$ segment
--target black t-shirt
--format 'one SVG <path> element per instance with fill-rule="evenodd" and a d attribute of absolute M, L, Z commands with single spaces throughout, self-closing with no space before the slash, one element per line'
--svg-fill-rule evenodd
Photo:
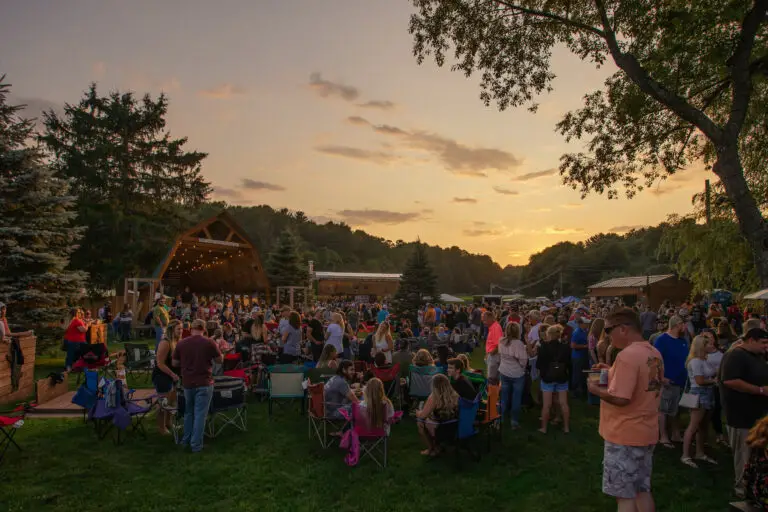
<path fill-rule="evenodd" d="M 457 324 L 462 323 L 467 324 L 468 322 L 468 316 L 466 312 L 467 311 L 460 311 L 456 313 L 456 322 Z"/>
<path fill-rule="evenodd" d="M 451 384 L 453 388 L 460 397 L 469 400 L 473 400 L 477 397 L 477 392 L 474 387 L 471 383 L 465 376 L 461 378 L 452 380 Z"/>
<path fill-rule="evenodd" d="M 743 393 L 721 384 L 721 395 L 728 425 L 734 428 L 752 428 L 756 422 L 768 413 L 768 396 Z M 739 379 L 756 386 L 768 386 L 768 364 L 763 356 L 740 348 L 736 348 L 726 353 L 721 364 L 721 382 Z"/>
<path fill-rule="evenodd" d="M 446 325 L 447 328 L 451 330 L 455 327 L 456 323 L 455 316 L 456 318 L 455 312 L 452 310 L 448 310 L 444 312 L 444 321 Z"/>
<path fill-rule="evenodd" d="M 324 331 L 322 323 L 317 319 L 313 318 L 309 323 L 309 327 L 311 331 L 312 336 L 315 340 L 319 342 L 324 343 Z"/>

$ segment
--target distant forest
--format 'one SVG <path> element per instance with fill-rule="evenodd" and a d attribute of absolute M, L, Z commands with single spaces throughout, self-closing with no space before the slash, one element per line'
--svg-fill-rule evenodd
<path fill-rule="evenodd" d="M 657 249 L 664 228 L 660 226 L 636 230 L 623 235 L 613 234 L 598 234 L 580 243 L 562 242 L 531 256 L 529 265 L 501 267 L 488 256 L 470 253 L 456 246 L 449 247 L 427 246 L 428 256 L 437 274 L 440 292 L 456 294 L 488 294 L 492 283 L 496 286 L 494 293 L 522 293 L 528 296 L 551 296 L 553 290 L 560 292 L 561 274 L 563 295 L 583 295 L 590 284 L 613 277 L 672 272 L 667 261 L 657 259 Z M 283 229 L 291 228 L 301 239 L 306 260 L 314 260 L 317 270 L 400 273 L 413 250 L 414 242 L 392 241 L 353 229 L 344 223 L 330 222 L 319 224 L 311 220 L 302 211 L 277 210 L 265 205 L 248 207 L 228 206 L 223 203 L 209 203 L 195 210 L 194 220 L 198 221 L 216 214 L 226 208 L 243 227 L 265 260 Z"/>

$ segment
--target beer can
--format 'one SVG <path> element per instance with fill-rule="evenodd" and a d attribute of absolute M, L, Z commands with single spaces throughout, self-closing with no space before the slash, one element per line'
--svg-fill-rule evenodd
<path fill-rule="evenodd" d="M 607 386 L 608 384 L 608 374 L 609 370 L 605 369 L 602 369 L 600 373 L 599 385 L 602 386 Z"/>

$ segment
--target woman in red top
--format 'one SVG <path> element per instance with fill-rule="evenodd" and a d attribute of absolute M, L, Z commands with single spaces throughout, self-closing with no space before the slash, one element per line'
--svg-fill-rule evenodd
<path fill-rule="evenodd" d="M 85 343 L 87 327 L 83 319 L 83 311 L 78 308 L 71 311 L 72 318 L 66 331 L 64 336 L 66 352 L 66 357 L 65 364 L 66 370 L 70 370 L 79 353 L 81 344 Z"/>

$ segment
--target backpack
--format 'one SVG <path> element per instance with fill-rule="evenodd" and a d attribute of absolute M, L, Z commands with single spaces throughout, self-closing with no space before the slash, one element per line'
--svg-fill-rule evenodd
<path fill-rule="evenodd" d="M 554 359 L 549 364 L 546 376 L 548 382 L 568 382 L 567 367 L 565 362 L 559 360 L 559 350 L 556 350 Z M 558 343 L 557 340 L 551 343 Z"/>

